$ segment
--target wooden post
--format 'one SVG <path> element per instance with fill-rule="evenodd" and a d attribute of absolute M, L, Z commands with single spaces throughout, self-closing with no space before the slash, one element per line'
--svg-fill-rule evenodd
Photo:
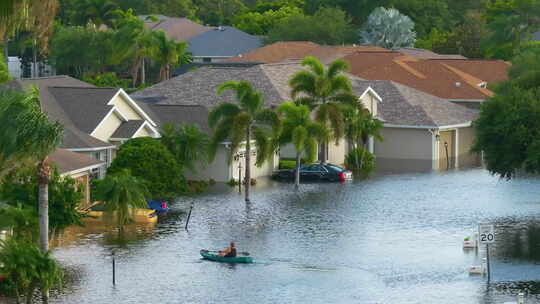
<path fill-rule="evenodd" d="M 186 230 L 188 230 L 188 226 L 190 219 L 193 207 L 193 203 L 192 201 L 190 208 L 186 222 L 185 229 Z"/>
<path fill-rule="evenodd" d="M 112 254 L 112 278 L 113 286 L 117 285 L 116 284 L 115 273 L 115 252 L 113 249 Z"/>

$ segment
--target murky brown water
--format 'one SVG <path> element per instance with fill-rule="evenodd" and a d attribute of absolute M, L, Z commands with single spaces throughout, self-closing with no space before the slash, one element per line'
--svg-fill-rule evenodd
<path fill-rule="evenodd" d="M 246 205 L 236 191 L 226 187 L 200 197 L 180 199 L 174 206 L 170 215 L 153 224 L 141 223 L 131 226 L 122 238 L 106 224 L 94 222 L 83 228 L 74 228 L 61 239 L 54 255 L 67 267 L 72 280 L 61 294 L 53 298 L 53 303 L 308 303 L 499 303 L 514 300 L 519 291 L 529 291 L 527 304 L 540 302 L 540 179 L 521 179 L 507 182 L 491 176 L 483 170 L 470 170 L 461 172 L 389 175 L 351 184 L 305 184 L 298 193 L 291 184 L 257 185 L 251 204 Z M 495 223 L 498 242 L 492 250 L 492 284 L 487 286 L 484 277 L 469 277 L 467 266 L 480 263 L 477 251 L 462 251 L 461 240 L 477 223 L 488 221 Z M 198 253 L 201 248 L 220 249 L 231 240 L 235 240 L 240 251 L 249 251 L 257 263 L 250 265 L 231 265 L 202 261 Z M 117 286 L 111 284 L 111 250 L 117 251 Z M 195 205 L 188 232 L 184 230 L 185 212 L 193 200 Z"/>

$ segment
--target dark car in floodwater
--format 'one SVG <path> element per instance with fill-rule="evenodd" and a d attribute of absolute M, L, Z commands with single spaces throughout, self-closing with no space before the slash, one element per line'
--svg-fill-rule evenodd
<path fill-rule="evenodd" d="M 301 166 L 300 171 L 300 181 L 320 181 L 341 182 L 353 179 L 352 178 L 352 172 L 336 165 L 324 163 L 318 163 L 314 164 L 306 165 Z M 282 181 L 294 181 L 295 177 L 296 169 L 282 169 L 274 172 L 272 176 L 274 179 Z"/>

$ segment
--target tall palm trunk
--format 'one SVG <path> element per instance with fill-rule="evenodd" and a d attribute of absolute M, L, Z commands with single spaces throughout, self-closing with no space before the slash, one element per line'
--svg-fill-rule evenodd
<path fill-rule="evenodd" d="M 146 60 L 143 56 L 141 63 L 141 73 L 140 71 L 141 79 L 141 84 L 144 85 L 146 81 L 146 75 L 145 64 Z"/>
<path fill-rule="evenodd" d="M 40 247 L 43 252 L 47 252 L 49 250 L 48 237 L 49 224 L 48 207 L 48 186 L 50 178 L 50 167 L 48 157 L 45 157 L 39 166 L 38 171 L 38 180 L 39 192 L 38 196 L 39 210 L 39 217 L 40 239 Z M 47 290 L 42 290 L 42 303 L 48 303 L 49 294 Z"/>
<path fill-rule="evenodd" d="M 299 187 L 300 181 L 300 176 L 301 158 L 301 153 L 299 152 L 297 152 L 296 159 L 296 163 L 295 180 L 295 186 L 298 190 Z"/>
<path fill-rule="evenodd" d="M 250 202 L 250 198 L 251 176 L 251 138 L 250 140 L 251 134 L 251 126 L 248 126 L 246 133 L 246 142 L 245 163 L 245 200 L 246 202 Z"/>

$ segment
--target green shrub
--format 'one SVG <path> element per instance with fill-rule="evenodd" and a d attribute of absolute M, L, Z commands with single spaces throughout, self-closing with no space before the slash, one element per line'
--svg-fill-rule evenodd
<path fill-rule="evenodd" d="M 347 168 L 352 171 L 356 174 L 359 174 L 363 176 L 367 176 L 374 170 L 375 166 L 375 158 L 373 154 L 363 148 L 354 149 L 347 154 L 345 162 Z"/>
<path fill-rule="evenodd" d="M 99 74 L 92 77 L 86 76 L 82 79 L 86 82 L 93 84 L 98 87 L 107 87 L 120 88 L 127 89 L 130 85 L 130 80 L 126 79 L 122 79 L 117 77 L 116 73 L 112 72 L 108 72 L 103 74 Z"/>
<path fill-rule="evenodd" d="M 294 160 L 287 160 L 283 159 L 279 161 L 279 169 L 292 169 L 296 168 L 296 161 Z"/>
<path fill-rule="evenodd" d="M 205 181 L 198 181 L 188 180 L 187 183 L 187 189 L 186 194 L 193 194 L 202 193 L 206 191 L 209 185 L 209 182 Z"/>
<path fill-rule="evenodd" d="M 173 198 L 187 191 L 187 187 L 185 179 L 182 173 L 182 167 L 178 164 L 173 155 L 158 139 L 147 137 L 136 138 L 131 139 L 121 146 L 116 157 L 108 170 L 108 174 L 113 174 L 127 168 L 133 176 L 143 179 L 151 195 L 151 199 L 162 199 Z"/>
<path fill-rule="evenodd" d="M 227 186 L 228 185 L 232 187 L 237 186 L 239 185 L 239 181 L 238 181 L 233 178 L 232 178 L 227 182 Z"/>

